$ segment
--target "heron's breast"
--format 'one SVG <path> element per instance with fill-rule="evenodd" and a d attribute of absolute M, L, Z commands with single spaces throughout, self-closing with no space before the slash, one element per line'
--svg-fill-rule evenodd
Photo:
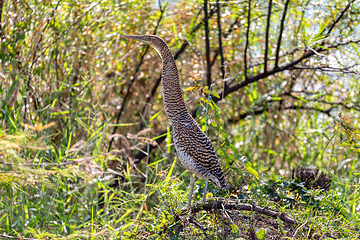
<path fill-rule="evenodd" d="M 196 160 L 183 150 L 182 149 L 176 138 L 174 138 L 174 143 L 177 153 L 178 156 L 184 168 L 185 168 L 189 171 L 194 174 L 198 177 L 203 179 L 210 174 L 209 173 L 209 172 L 199 165 L 196 161 Z"/>

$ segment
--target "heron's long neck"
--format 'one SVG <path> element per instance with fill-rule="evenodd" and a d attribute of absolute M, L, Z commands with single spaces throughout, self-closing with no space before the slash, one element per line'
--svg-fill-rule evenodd
<path fill-rule="evenodd" d="M 165 44 L 160 51 L 158 51 L 162 58 L 163 67 L 162 72 L 162 84 L 164 109 L 168 117 L 171 121 L 176 121 L 180 116 L 185 114 L 189 114 L 185 104 L 181 88 L 180 86 L 178 70 L 173 56 L 167 45 Z"/>

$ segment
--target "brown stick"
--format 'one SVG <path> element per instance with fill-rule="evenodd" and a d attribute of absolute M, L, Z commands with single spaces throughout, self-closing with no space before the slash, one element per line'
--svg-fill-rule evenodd
<path fill-rule="evenodd" d="M 198 204 L 192 207 L 191 207 L 190 211 L 184 212 L 183 211 L 180 215 L 190 214 L 198 212 L 203 210 L 204 211 L 211 211 L 214 209 L 239 210 L 237 211 L 251 211 L 266 215 L 267 216 L 277 219 L 278 218 L 290 225 L 298 225 L 295 219 L 292 218 L 288 216 L 283 213 L 277 212 L 266 207 L 263 208 L 255 205 L 237 202 L 238 201 L 226 200 L 217 200 L 217 201 L 204 204 Z"/>

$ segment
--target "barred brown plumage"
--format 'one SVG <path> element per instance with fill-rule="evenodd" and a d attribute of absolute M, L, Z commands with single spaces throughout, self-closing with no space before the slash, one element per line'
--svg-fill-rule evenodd
<path fill-rule="evenodd" d="M 152 35 L 132 35 L 130 36 L 121 36 L 121 37 L 145 42 L 154 48 L 159 54 L 162 59 L 163 67 L 161 76 L 163 92 L 163 100 L 165 112 L 173 126 L 173 138 L 175 147 L 180 160 L 183 166 L 190 171 L 191 175 L 189 197 L 188 207 L 190 207 L 191 203 L 194 184 L 195 180 L 193 174 L 200 178 L 205 179 L 205 183 L 204 194 L 202 203 L 205 203 L 208 181 L 210 180 L 220 188 L 224 188 L 226 185 L 225 177 L 218 160 L 211 142 L 188 111 L 184 100 L 182 91 L 180 86 L 178 70 L 173 56 L 167 44 L 159 37 Z"/>

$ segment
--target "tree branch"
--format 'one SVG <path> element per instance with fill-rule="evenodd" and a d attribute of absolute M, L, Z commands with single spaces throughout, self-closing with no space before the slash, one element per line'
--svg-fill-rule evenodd
<path fill-rule="evenodd" d="M 233 30 L 234 26 L 239 22 L 239 16 L 230 26 L 228 30 L 224 35 L 224 36 L 222 37 L 226 39 L 230 34 Z M 211 61 L 211 65 L 212 67 L 217 59 L 217 57 L 220 53 L 220 48 L 217 48 L 214 53 L 213 58 L 213 60 Z"/>
<path fill-rule="evenodd" d="M 269 3 L 267 19 L 266 33 L 265 38 L 265 45 L 264 62 L 264 73 L 268 72 L 267 71 L 267 65 L 268 53 L 269 37 L 270 21 L 271 16 L 272 0 L 270 0 Z"/>
<path fill-rule="evenodd" d="M 248 0 L 248 8 L 247 23 L 246 38 L 246 42 L 244 52 L 244 72 L 245 80 L 247 80 L 247 51 L 249 44 L 249 37 L 250 25 L 251 9 L 251 0 Z"/>
<path fill-rule="evenodd" d="M 219 52 L 221 59 L 221 63 L 220 67 L 222 75 L 222 79 L 225 79 L 225 73 L 224 58 L 223 54 L 222 39 L 221 19 L 221 14 L 219 0 L 216 0 L 217 14 L 218 33 L 219 47 Z M 224 80 L 224 90 L 226 86 L 226 83 Z M 215 61 L 215 60 L 216 59 L 212 60 Z"/>
<path fill-rule="evenodd" d="M 300 105 L 292 105 L 284 108 L 281 110 L 300 110 L 315 111 L 323 113 L 327 115 L 332 118 L 334 118 L 334 116 L 330 114 L 331 111 L 338 108 L 336 106 L 327 108 L 328 109 L 322 109 L 318 107 L 307 106 L 303 105 L 299 106 Z M 261 115 L 263 113 L 267 110 L 269 109 L 267 108 L 260 108 L 260 109 L 252 111 L 249 111 L 245 113 L 240 114 L 238 117 L 233 117 L 227 120 L 226 122 L 232 124 L 234 124 L 244 119 L 249 116 Z M 276 101 L 267 101 L 265 104 L 278 102 Z"/>
<path fill-rule="evenodd" d="M 282 18 L 280 28 L 279 38 L 278 39 L 276 52 L 275 63 L 275 67 L 278 67 L 279 58 L 279 54 L 281 45 L 282 36 L 284 28 L 284 24 L 286 17 L 288 7 L 290 0 L 286 0 L 286 1 Z"/>
<path fill-rule="evenodd" d="M 307 59 L 316 54 L 314 51 L 308 51 L 301 57 L 285 65 L 276 67 L 270 71 L 256 75 L 252 77 L 246 79 L 242 82 L 238 83 L 236 83 L 233 85 L 228 87 L 226 95 L 235 91 L 249 84 L 274 74 L 280 72 L 287 70 L 293 70 L 293 67 L 304 60 Z M 351 40 L 346 42 L 339 43 L 325 47 L 318 48 L 315 52 L 319 53 L 342 46 L 347 45 L 351 43 L 360 43 L 360 39 L 355 41 Z M 239 75 L 240 77 L 240 74 L 233 78 L 236 80 Z M 218 99 L 217 98 L 213 96 L 213 101 L 214 99 Z M 217 100 L 216 101 L 216 102 L 220 100 L 221 99 Z"/>
<path fill-rule="evenodd" d="M 356 74 L 360 75 L 360 72 L 356 71 L 348 70 L 355 66 L 351 66 L 343 68 L 338 68 L 327 66 L 310 66 L 304 65 L 302 66 L 295 66 L 294 69 L 301 69 L 301 70 L 305 69 L 318 71 L 325 72 L 332 72 L 341 73 L 352 74 Z M 358 64 L 354 65 L 357 66 L 358 66 Z"/>
<path fill-rule="evenodd" d="M 309 51 L 305 52 L 302 56 L 295 60 L 282 66 L 275 67 L 270 71 L 264 72 L 260 74 L 253 76 L 249 78 L 245 76 L 245 80 L 239 83 L 236 83 L 226 89 L 226 91 L 219 93 L 220 98 L 212 96 L 212 100 L 216 103 L 228 95 L 249 84 L 272 75 L 276 73 L 281 72 L 287 70 L 293 70 L 293 67 L 304 60 L 309 58 L 316 54 L 315 52 L 319 53 L 323 52 L 346 45 L 353 43 L 359 43 L 360 40 L 350 40 L 350 41 L 338 43 L 324 47 L 323 45 L 315 50 L 317 51 Z M 135 155 L 136 162 L 138 162 L 147 155 L 140 151 Z M 166 137 L 164 136 L 156 140 L 159 145 Z M 192 116 L 195 116 L 197 109 L 196 107 L 193 111 L 191 111 Z M 229 78 L 229 80 L 235 80 L 241 75 L 239 74 L 233 78 Z M 162 131 L 161 135 L 165 133 L 167 131 Z M 146 152 L 147 148 L 142 150 Z M 150 147 L 150 151 L 154 148 Z M 250 21 L 248 17 L 248 23 Z"/>
<path fill-rule="evenodd" d="M 205 34 L 206 52 L 206 57 L 207 71 L 206 73 L 207 85 L 209 88 L 210 91 L 211 83 L 211 68 L 210 51 L 209 32 L 208 16 L 208 12 L 207 7 L 208 3 L 207 0 L 204 0 L 204 20 Z"/>
<path fill-rule="evenodd" d="M 221 19 L 221 14 L 219 0 L 216 0 L 217 12 L 218 33 L 219 46 L 220 47 L 218 47 L 221 59 L 221 63 L 220 68 L 222 75 L 223 76 L 221 76 L 223 80 L 225 79 L 225 63 L 223 54 L 222 39 Z M 223 92 L 225 92 L 227 87 L 227 83 L 226 81 L 223 81 Z M 212 64 L 211 62 L 211 66 L 215 60 L 215 58 L 214 58 Z"/>
<path fill-rule="evenodd" d="M 283 66 L 278 67 L 266 73 L 262 73 L 252 77 L 246 79 L 240 83 L 236 83 L 233 85 L 228 87 L 224 93 L 222 92 L 219 93 L 220 99 L 212 95 L 212 100 L 216 103 L 230 94 L 234 92 L 243 87 L 244 87 L 253 82 L 258 81 L 276 73 L 281 72 L 287 70 L 292 70 L 295 65 L 312 56 L 316 54 L 312 51 L 307 52 L 303 56 L 298 59 Z M 319 52 L 327 51 L 327 50 L 335 48 L 352 43 L 360 43 L 360 39 L 355 41 L 351 40 L 346 42 L 340 43 L 334 44 L 336 45 L 331 45 L 326 48 L 322 47 L 317 50 Z M 142 152 L 147 152 L 147 146 L 138 152 L 134 158 L 136 163 L 137 163 L 147 155 Z M 162 137 L 155 140 L 159 145 L 164 139 L 165 141 L 166 136 L 162 136 Z M 195 109 L 191 111 L 191 116 L 195 117 L 197 109 L 196 107 Z M 166 133 L 166 131 L 161 131 L 160 136 Z M 155 146 L 150 146 L 150 152 L 154 147 Z M 265 110 L 260 110 L 259 115 Z M 236 79 L 239 75 L 233 78 Z"/>

